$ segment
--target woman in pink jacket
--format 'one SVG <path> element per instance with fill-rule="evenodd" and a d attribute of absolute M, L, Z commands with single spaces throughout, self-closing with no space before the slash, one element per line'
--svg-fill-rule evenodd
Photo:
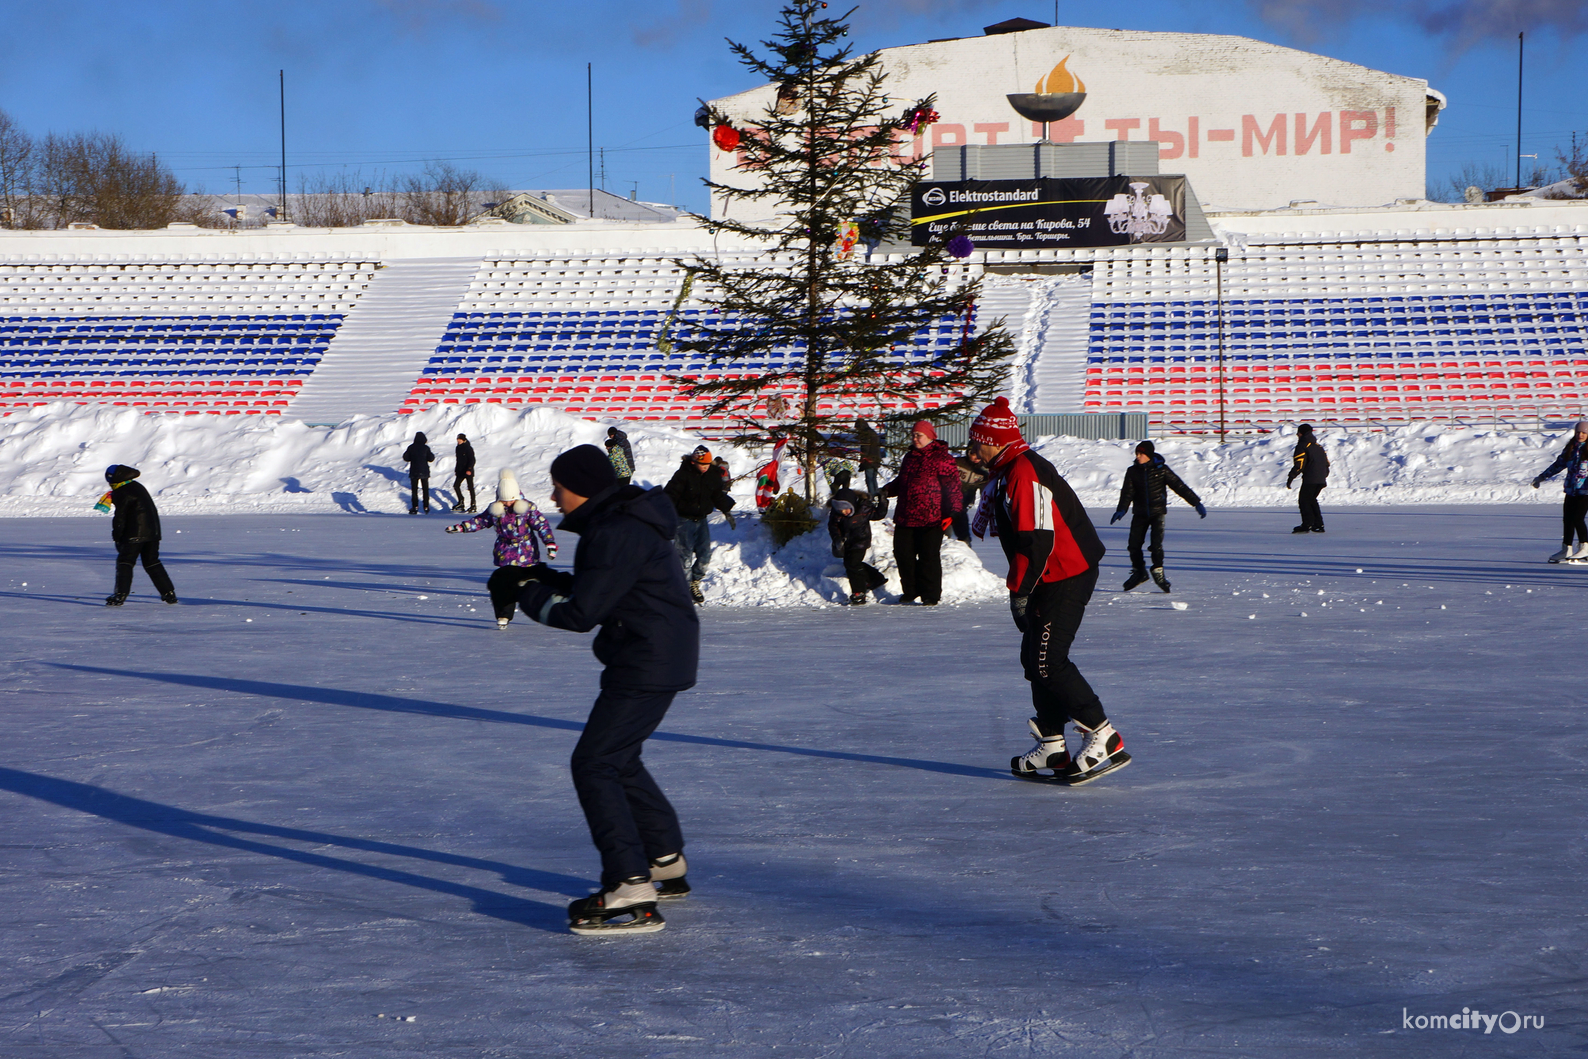
<path fill-rule="evenodd" d="M 884 495 L 897 498 L 894 519 L 894 553 L 901 583 L 901 604 L 918 600 L 925 605 L 936 605 L 941 598 L 942 578 L 940 551 L 943 537 L 962 504 L 959 472 L 947 444 L 937 438 L 934 426 L 923 419 L 912 427 L 911 448 L 905 455 L 897 477 L 881 489 Z"/>

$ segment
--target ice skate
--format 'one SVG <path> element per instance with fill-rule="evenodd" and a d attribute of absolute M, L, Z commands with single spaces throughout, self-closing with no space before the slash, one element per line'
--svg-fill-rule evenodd
<path fill-rule="evenodd" d="M 1311 532 L 1311 527 L 1304 525 L 1297 525 L 1291 532 L 1294 534 L 1301 534 Z"/>
<path fill-rule="evenodd" d="M 571 902 L 568 908 L 571 932 L 582 935 L 614 935 L 652 933 L 663 930 L 665 922 L 656 909 L 657 893 L 648 876 L 633 876 L 611 889 Z"/>
<path fill-rule="evenodd" d="M 496 620 L 498 630 L 505 630 L 510 623 L 511 619 L 508 617 L 498 617 Z"/>
<path fill-rule="evenodd" d="M 864 605 L 868 603 L 868 597 L 866 593 L 862 592 L 856 592 L 849 595 L 849 601 L 850 605 Z"/>
<path fill-rule="evenodd" d="M 115 593 L 105 599 L 105 606 L 119 607 L 123 605 L 127 597 L 125 593 Z"/>
<path fill-rule="evenodd" d="M 679 899 L 688 894 L 691 888 L 686 879 L 687 861 L 682 853 L 675 853 L 650 860 L 650 881 L 655 885 L 658 899 Z"/>
<path fill-rule="evenodd" d="M 161 600 L 169 605 L 176 605 L 179 601 L 177 596 L 174 590 L 161 593 Z"/>
<path fill-rule="evenodd" d="M 465 510 L 460 500 L 452 506 L 450 510 L 455 513 L 461 513 Z"/>
<path fill-rule="evenodd" d="M 1152 568 L 1151 573 L 1152 581 L 1165 593 L 1171 592 L 1171 585 L 1166 576 L 1162 566 Z"/>
<path fill-rule="evenodd" d="M 1109 721 L 1105 721 L 1094 729 L 1088 729 L 1076 721 L 1076 728 L 1086 736 L 1086 742 L 1064 773 L 1064 779 L 1071 786 L 1084 785 L 1114 770 L 1125 766 L 1132 758 L 1124 751 L 1122 738 Z"/>
<path fill-rule="evenodd" d="M 1311 527 L 1310 532 L 1315 533 L 1325 533 L 1325 528 L 1323 524 L 1319 523 Z"/>
<path fill-rule="evenodd" d="M 705 598 L 701 587 L 702 583 L 699 579 L 690 582 L 690 589 L 692 601 L 697 604 L 703 603 Z"/>
<path fill-rule="evenodd" d="M 1553 554 L 1548 558 L 1548 562 L 1553 563 L 1559 563 L 1567 561 L 1573 558 L 1575 554 L 1572 546 L 1569 543 L 1562 546 L 1560 550 Z"/>
<path fill-rule="evenodd" d="M 1144 583 L 1148 580 L 1148 575 L 1146 570 L 1140 567 L 1135 567 L 1122 585 L 1122 591 L 1129 591 L 1138 586 Z"/>
<path fill-rule="evenodd" d="M 1011 759 L 1011 773 L 1020 778 L 1045 782 L 1062 782 L 1066 771 L 1072 764 L 1062 731 L 1052 736 L 1043 735 L 1035 718 L 1030 718 L 1028 724 L 1037 741 L 1037 745 L 1025 755 Z M 1052 774 L 1043 774 L 1040 769 L 1052 769 Z"/>

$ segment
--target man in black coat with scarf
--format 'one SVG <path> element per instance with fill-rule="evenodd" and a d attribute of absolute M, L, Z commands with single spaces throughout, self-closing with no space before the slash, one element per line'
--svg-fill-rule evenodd
<path fill-rule="evenodd" d="M 1199 498 L 1167 465 L 1150 440 L 1145 440 L 1136 445 L 1134 462 L 1125 472 L 1116 511 L 1110 521 L 1117 522 L 1127 510 L 1134 507 L 1128 543 L 1132 572 L 1122 586 L 1126 592 L 1145 582 L 1148 577 L 1142 546 L 1149 532 L 1153 581 L 1166 593 L 1172 589 L 1164 571 L 1164 521 L 1167 509 L 1167 491 L 1172 490 L 1194 508 L 1202 518 L 1206 518 L 1206 510 Z"/>
<path fill-rule="evenodd" d="M 142 483 L 134 480 L 141 474 L 135 467 L 112 464 L 105 472 L 106 481 L 111 486 L 110 498 L 113 506 L 112 537 L 118 551 L 114 593 L 105 600 L 107 606 L 122 606 L 130 592 L 135 564 L 141 560 L 145 571 L 164 602 L 175 605 L 178 601 L 173 584 L 159 556 L 161 533 L 159 516 L 152 497 Z"/>
<path fill-rule="evenodd" d="M 591 444 L 562 453 L 551 465 L 554 503 L 565 516 L 557 529 L 581 535 L 571 575 L 540 564 L 526 571 L 506 567 L 495 575 L 521 578 L 518 600 L 527 616 L 547 626 L 581 633 L 600 625 L 592 647 L 604 667 L 600 691 L 571 759 L 574 784 L 602 861 L 601 892 L 570 904 L 570 928 L 577 934 L 649 933 L 663 928 L 655 901 L 688 893 L 682 834 L 675 811 L 639 759 L 643 743 L 657 729 L 676 694 L 695 685 L 699 656 L 699 623 L 674 543 L 678 515 L 664 490 L 620 485 L 606 453 Z"/>

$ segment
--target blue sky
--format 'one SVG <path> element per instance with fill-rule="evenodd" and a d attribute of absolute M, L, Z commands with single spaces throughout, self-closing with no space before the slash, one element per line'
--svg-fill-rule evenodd
<path fill-rule="evenodd" d="M 752 42 L 768 35 L 778 4 L 767 0 L 271 0 L 73 0 L 0 0 L 0 106 L 31 134 L 95 130 L 118 133 L 133 147 L 158 152 L 190 187 L 228 193 L 240 172 L 244 192 L 271 192 L 278 158 L 277 70 L 287 71 L 287 158 L 292 175 L 318 167 L 393 173 L 417 170 L 426 158 L 447 159 L 516 188 L 583 187 L 586 179 L 585 63 L 594 64 L 595 144 L 606 149 L 607 190 L 702 209 L 707 149 L 691 118 L 697 99 L 731 94 L 754 85 L 729 54 L 723 37 Z M 1588 123 L 1579 46 L 1588 35 L 1588 4 L 1581 0 L 1329 0 L 1135 0 L 1130 4 L 1059 0 L 1059 20 L 1067 25 L 1234 34 L 1263 39 L 1430 81 L 1452 104 L 1430 142 L 1430 183 L 1440 182 L 1467 162 L 1514 165 L 1517 27 L 1529 31 L 1522 150 L 1549 159 Z M 980 33 L 982 26 L 1016 16 L 1052 21 L 1053 0 L 887 0 L 862 4 L 854 19 L 856 45 L 874 48 Z"/>

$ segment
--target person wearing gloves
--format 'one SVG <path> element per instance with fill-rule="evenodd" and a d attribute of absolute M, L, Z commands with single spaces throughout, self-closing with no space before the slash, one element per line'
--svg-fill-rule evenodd
<path fill-rule="evenodd" d="M 1007 582 L 1012 616 L 1022 634 L 1021 659 L 1037 715 L 1028 722 L 1038 744 L 1024 755 L 1011 759 L 1011 770 L 1018 778 L 1081 785 L 1129 763 L 1122 738 L 1106 716 L 1099 698 L 1068 654 L 1098 578 L 1100 562 L 1106 550 L 1078 497 L 1052 464 L 1030 449 L 1005 398 L 1000 397 L 980 413 L 970 430 L 969 456 L 990 470 L 991 481 L 971 527 L 979 538 L 991 525 L 1010 564 Z M 1072 757 L 1067 748 L 1063 726 L 1072 721 L 1085 740 L 1082 749 Z"/>
<path fill-rule="evenodd" d="M 1575 423 L 1574 432 L 1555 461 L 1531 482 L 1536 490 L 1545 481 L 1564 470 L 1563 541 L 1561 549 L 1548 560 L 1554 564 L 1565 561 L 1588 562 L 1588 483 L 1588 419 L 1580 419 Z M 1573 538 L 1578 542 L 1574 551 Z"/>
<path fill-rule="evenodd" d="M 840 472 L 834 483 L 837 488 L 830 498 L 828 525 L 834 558 L 842 559 L 851 590 L 849 601 L 850 605 L 862 605 L 868 602 L 868 593 L 887 584 L 885 575 L 865 561 L 872 540 L 870 523 L 885 518 L 887 510 L 886 500 L 876 507 L 868 494 L 858 492 L 851 488 L 849 471 Z"/>
<path fill-rule="evenodd" d="M 416 432 L 414 440 L 403 453 L 402 459 L 409 464 L 410 491 L 411 497 L 409 514 L 417 514 L 420 510 L 420 499 L 422 491 L 424 513 L 429 514 L 429 494 L 428 490 L 430 467 L 435 458 L 432 450 L 428 447 L 426 435 L 422 432 Z"/>
<path fill-rule="evenodd" d="M 455 453 L 455 474 L 453 487 L 456 501 L 452 508 L 453 512 L 463 512 L 463 484 L 467 484 L 469 496 L 467 511 L 472 514 L 476 511 L 477 501 L 474 482 L 476 462 L 475 454 L 471 444 L 465 435 L 461 433 L 457 435 Z"/>
<path fill-rule="evenodd" d="M 1144 561 L 1143 544 L 1150 528 L 1151 578 L 1166 594 L 1172 588 L 1165 574 L 1163 542 L 1168 490 L 1172 490 L 1194 508 L 1202 519 L 1206 517 L 1206 509 L 1198 497 L 1167 465 L 1150 440 L 1144 440 L 1136 446 L 1133 464 L 1126 469 L 1116 510 L 1109 522 L 1116 523 L 1129 509 L 1134 509 L 1128 542 L 1132 571 L 1123 585 L 1123 590 L 1128 591 L 1145 582 L 1149 575 Z"/>
<path fill-rule="evenodd" d="M 960 475 L 946 442 L 938 439 L 932 422 L 921 420 L 912 427 L 911 448 L 904 456 L 897 477 L 880 490 L 882 496 L 899 498 L 894 511 L 894 553 L 901 583 L 901 604 L 918 600 L 925 605 L 937 605 L 941 596 L 941 545 L 962 500 Z"/>
<path fill-rule="evenodd" d="M 137 479 L 141 473 L 135 468 L 124 465 L 111 465 L 104 473 L 110 490 L 95 506 L 98 511 L 113 505 L 112 536 L 117 552 L 114 592 L 105 601 L 106 606 L 123 606 L 131 588 L 135 565 L 141 560 L 144 569 L 163 601 L 168 604 L 178 604 L 173 584 L 160 559 L 161 528 L 157 509 L 150 493 Z"/>
<path fill-rule="evenodd" d="M 547 626 L 581 633 L 600 626 L 591 648 L 603 666 L 599 694 L 571 757 L 573 781 L 602 864 L 599 892 L 569 904 L 570 929 L 577 934 L 650 933 L 664 928 L 657 899 L 682 897 L 690 888 L 685 877 L 684 840 L 676 813 L 641 761 L 642 745 L 662 721 L 676 694 L 693 686 L 697 676 L 700 626 L 674 545 L 678 516 L 665 490 L 620 485 L 605 452 L 591 444 L 564 451 L 551 463 L 552 499 L 564 516 L 558 529 L 580 535 L 571 574 L 541 565 L 523 573 L 518 600 L 526 615 Z"/>
<path fill-rule="evenodd" d="M 728 511 L 734 502 L 727 495 L 728 481 L 714 464 L 710 451 L 703 444 L 683 459 L 680 466 L 663 490 L 673 503 L 678 516 L 676 544 L 680 559 L 688 573 L 691 596 L 696 603 L 705 602 L 701 583 L 710 561 L 712 542 L 707 518 L 713 510 Z"/>
<path fill-rule="evenodd" d="M 609 427 L 605 442 L 605 446 L 609 459 L 613 465 L 615 473 L 620 484 L 625 485 L 630 484 L 634 471 L 634 460 L 631 446 L 626 433 L 616 427 Z"/>
<path fill-rule="evenodd" d="M 515 575 L 542 562 L 539 545 L 544 542 L 546 560 L 556 558 L 557 546 L 551 527 L 546 519 L 522 493 L 511 468 L 500 471 L 496 501 L 489 505 L 486 512 L 474 518 L 446 528 L 447 533 L 468 533 L 490 528 L 496 531 L 493 559 L 497 568 L 487 583 L 498 627 L 506 628 L 514 615 L 517 591 Z"/>
<path fill-rule="evenodd" d="M 1329 470 L 1329 462 L 1326 452 L 1316 440 L 1310 423 L 1298 426 L 1298 437 L 1292 456 L 1292 466 L 1285 483 L 1288 490 L 1296 478 L 1301 476 L 1302 486 L 1298 495 L 1301 524 L 1293 528 L 1292 533 L 1325 532 L 1318 497 L 1326 486 Z"/>

